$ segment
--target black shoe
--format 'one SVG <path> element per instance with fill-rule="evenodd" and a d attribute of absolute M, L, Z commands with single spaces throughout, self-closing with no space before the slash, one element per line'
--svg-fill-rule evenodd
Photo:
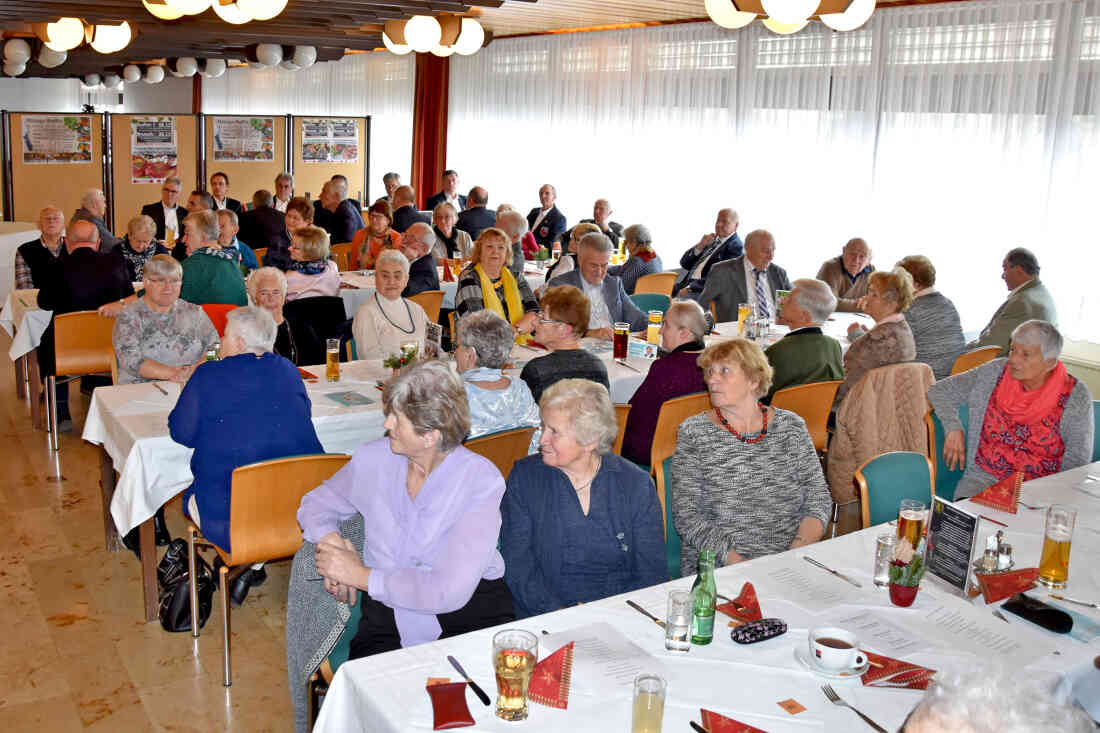
<path fill-rule="evenodd" d="M 163 508 L 157 510 L 153 517 L 155 542 L 156 546 L 166 546 L 171 543 L 172 538 L 166 524 L 163 512 Z"/>
<path fill-rule="evenodd" d="M 252 586 L 260 586 L 266 581 L 267 577 L 266 570 L 262 568 L 257 570 L 249 567 L 237 576 L 232 583 L 230 590 L 230 600 L 234 605 L 239 606 L 244 602 Z"/>
<path fill-rule="evenodd" d="M 139 534 L 139 528 L 135 527 L 127 533 L 121 538 L 124 546 L 131 551 L 132 551 L 139 561 L 141 560 L 141 556 Z"/>

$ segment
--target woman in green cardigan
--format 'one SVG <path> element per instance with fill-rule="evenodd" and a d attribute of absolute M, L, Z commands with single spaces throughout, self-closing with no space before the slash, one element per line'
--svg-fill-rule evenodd
<path fill-rule="evenodd" d="M 232 304 L 240 306 L 247 305 L 247 297 L 239 260 L 239 253 L 234 249 L 223 249 L 219 243 L 219 224 L 214 211 L 197 211 L 188 215 L 183 222 L 188 245 L 188 257 L 182 262 L 183 280 L 180 298 L 193 304 Z"/>

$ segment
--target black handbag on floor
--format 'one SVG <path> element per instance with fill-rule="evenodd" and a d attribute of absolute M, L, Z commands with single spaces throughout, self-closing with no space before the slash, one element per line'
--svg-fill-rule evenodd
<path fill-rule="evenodd" d="M 188 545 L 186 539 L 173 539 L 158 566 L 157 572 L 159 591 L 159 620 L 165 630 L 171 632 L 186 632 L 191 630 L 191 616 L 189 582 Z M 213 594 L 216 586 L 211 566 L 196 552 L 197 589 L 200 629 L 204 626 L 212 610 Z"/>

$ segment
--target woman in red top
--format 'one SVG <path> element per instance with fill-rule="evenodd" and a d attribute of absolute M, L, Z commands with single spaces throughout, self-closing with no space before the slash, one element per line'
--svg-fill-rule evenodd
<path fill-rule="evenodd" d="M 358 231 L 352 239 L 350 270 L 374 269 L 377 256 L 385 249 L 400 249 L 401 234 L 392 229 L 393 215 L 390 203 L 384 200 L 378 200 L 369 208 L 367 227 Z"/>

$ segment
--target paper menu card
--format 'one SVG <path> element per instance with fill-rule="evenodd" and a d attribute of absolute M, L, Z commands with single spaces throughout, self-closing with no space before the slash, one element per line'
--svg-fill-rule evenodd
<path fill-rule="evenodd" d="M 570 642 L 574 642 L 571 688 L 572 694 L 613 697 L 631 696 L 634 677 L 644 672 L 657 674 L 668 679 L 667 671 L 659 660 L 634 643 L 608 623 L 591 623 L 552 634 L 539 636 L 540 658 L 545 658 Z"/>

